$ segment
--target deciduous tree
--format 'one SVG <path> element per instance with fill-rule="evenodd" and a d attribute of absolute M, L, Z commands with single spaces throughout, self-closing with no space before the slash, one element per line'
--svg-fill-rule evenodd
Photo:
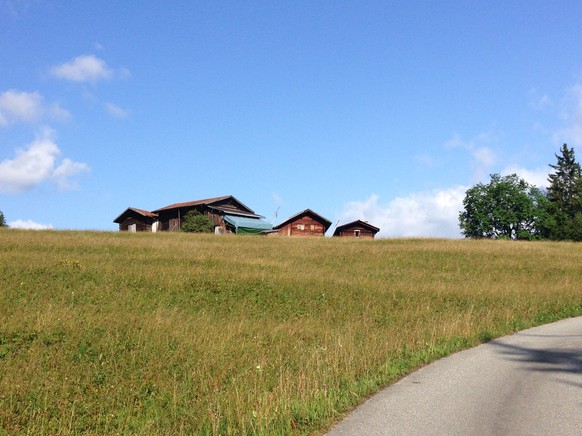
<path fill-rule="evenodd" d="M 501 238 L 523 240 L 542 239 L 547 236 L 547 229 L 551 218 L 548 213 L 548 202 L 546 196 L 538 189 L 516 175 L 502 176 L 498 174 L 493 174 L 488 184 L 479 183 L 467 191 L 463 203 L 464 209 L 459 216 L 459 222 L 463 235 L 468 238 L 486 238 L 497 239 Z"/>

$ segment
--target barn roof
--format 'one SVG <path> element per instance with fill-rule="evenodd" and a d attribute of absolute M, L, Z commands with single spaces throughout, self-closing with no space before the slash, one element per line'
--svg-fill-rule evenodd
<path fill-rule="evenodd" d="M 262 217 L 260 215 L 256 215 L 253 210 L 241 202 L 233 196 L 229 195 L 230 196 L 224 196 L 178 203 L 175 203 L 155 210 L 154 212 L 159 212 L 202 205 L 216 209 L 225 213 L 230 213 L 247 214 L 250 216 Z M 227 204 L 219 204 L 227 200 L 231 200 L 239 206 L 239 207 Z"/>
<path fill-rule="evenodd" d="M 376 233 L 380 230 L 379 228 L 372 225 L 365 221 L 360 220 L 356 220 L 336 227 L 335 232 L 334 230 L 333 236 L 337 236 L 341 233 L 340 232 L 351 227 L 355 227 L 357 226 L 366 228 L 375 234 Z"/>
<path fill-rule="evenodd" d="M 310 215 L 317 221 L 321 222 L 324 226 L 324 232 L 328 230 L 332 223 L 327 219 L 318 214 L 310 209 L 305 209 L 305 210 L 294 215 L 290 217 L 286 220 L 279 224 L 273 227 L 273 229 L 279 229 L 289 223 L 294 221 L 302 216 L 306 215 Z"/>
<path fill-rule="evenodd" d="M 186 202 L 175 203 L 155 210 L 156 212 L 175 209 L 200 205 L 206 205 L 223 200 L 230 198 L 232 196 L 224 196 L 220 197 L 217 197 L 199 200 L 190 201 Z"/>
<path fill-rule="evenodd" d="M 128 215 L 132 212 L 145 217 L 153 218 L 157 218 L 158 216 L 156 213 L 132 207 L 128 207 L 125 211 L 116 218 L 113 222 L 117 223 L 121 223 L 125 218 Z"/>

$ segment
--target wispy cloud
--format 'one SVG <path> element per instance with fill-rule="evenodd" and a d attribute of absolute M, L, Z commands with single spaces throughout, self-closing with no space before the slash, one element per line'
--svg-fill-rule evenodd
<path fill-rule="evenodd" d="M 566 126 L 556 132 L 553 136 L 554 143 L 558 144 L 567 143 L 571 146 L 582 146 L 582 84 L 577 84 L 568 89 L 564 104 L 565 107 L 563 111 L 562 117 L 565 122 Z"/>
<path fill-rule="evenodd" d="M 531 89 L 528 94 L 530 102 L 530 107 L 538 111 L 542 111 L 552 106 L 552 99 L 546 94 L 541 93 L 536 89 Z"/>
<path fill-rule="evenodd" d="M 129 112 L 119 106 L 109 102 L 108 102 L 104 105 L 106 110 L 112 117 L 120 119 L 126 118 L 129 114 Z"/>
<path fill-rule="evenodd" d="M 423 166 L 430 167 L 435 166 L 436 164 L 436 160 L 431 156 L 427 154 L 422 154 L 420 155 L 415 155 L 413 158 L 416 162 Z"/>
<path fill-rule="evenodd" d="M 10 228 L 16 229 L 39 230 L 49 230 L 53 229 L 53 224 L 43 224 L 30 220 L 22 220 L 18 219 L 7 223 Z"/>
<path fill-rule="evenodd" d="M 9 16 L 14 19 L 18 19 L 22 17 L 27 11 L 31 5 L 32 2 L 29 0 L 0 0 L 0 15 L 5 14 Z"/>
<path fill-rule="evenodd" d="M 53 181 L 59 189 L 73 189 L 76 185 L 70 178 L 89 171 L 89 166 L 83 163 L 74 162 L 66 158 L 59 163 L 58 158 L 61 152 L 54 140 L 52 131 L 46 129 L 42 134 L 37 136 L 35 140 L 23 149 L 17 150 L 13 159 L 6 159 L 0 162 L 0 192 L 11 193 L 16 193 L 29 190 L 46 181 Z"/>
<path fill-rule="evenodd" d="M 42 96 L 37 92 L 23 92 L 15 90 L 9 90 L 0 94 L 0 126 L 6 126 L 14 123 L 21 122 L 33 124 L 41 121 L 46 118 L 61 121 L 67 121 L 70 117 L 69 112 L 61 107 L 58 103 L 45 104 Z"/>
<path fill-rule="evenodd" d="M 105 61 L 93 55 L 82 55 L 62 64 L 54 66 L 50 69 L 50 73 L 54 76 L 58 78 L 76 82 L 84 82 L 95 83 L 101 80 L 111 79 L 116 76 L 121 77 L 128 77 L 129 71 L 124 68 L 117 70 L 110 68 Z"/>
<path fill-rule="evenodd" d="M 346 204 L 342 215 L 342 222 L 360 219 L 366 221 L 380 228 L 379 237 L 432 237 L 455 238 L 461 237 L 458 221 L 458 216 L 463 207 L 462 202 L 468 188 L 464 186 L 458 186 L 448 189 L 415 193 L 408 196 L 398 197 L 383 206 L 379 204 L 379 196 L 372 195 L 365 201 L 353 201 Z"/>
<path fill-rule="evenodd" d="M 63 191 L 78 189 L 79 185 L 74 177 L 90 171 L 89 167 L 86 163 L 75 162 L 67 158 L 62 160 L 59 166 L 54 169 L 52 176 L 53 181 L 54 181 L 59 189 Z"/>
<path fill-rule="evenodd" d="M 474 172 L 473 176 L 474 180 L 479 181 L 489 174 L 490 169 L 497 161 L 497 157 L 495 152 L 491 145 L 497 141 L 497 136 L 489 132 L 484 132 L 468 140 L 462 139 L 460 135 L 456 134 L 449 140 L 444 145 L 446 149 L 461 149 L 469 153 L 472 159 L 472 164 Z"/>

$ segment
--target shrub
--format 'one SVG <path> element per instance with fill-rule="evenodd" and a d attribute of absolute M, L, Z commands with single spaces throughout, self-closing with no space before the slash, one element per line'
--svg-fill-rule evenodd
<path fill-rule="evenodd" d="M 194 210 L 192 210 L 185 214 L 181 229 L 182 231 L 196 233 L 212 233 L 214 229 L 214 225 L 208 217 Z"/>

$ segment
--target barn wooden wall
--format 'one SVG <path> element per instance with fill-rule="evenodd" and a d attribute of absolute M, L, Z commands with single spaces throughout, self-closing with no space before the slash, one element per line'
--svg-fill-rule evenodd
<path fill-rule="evenodd" d="M 128 231 L 130 225 L 135 224 L 137 232 L 142 232 L 144 231 L 151 232 L 152 228 L 152 224 L 149 222 L 145 222 L 135 217 L 129 217 L 122 221 L 119 225 L 119 231 Z"/>
<path fill-rule="evenodd" d="M 279 235 L 284 236 L 324 236 L 325 232 L 325 228 L 323 224 L 317 221 L 311 217 L 306 215 L 295 220 L 279 229 Z M 302 230 L 298 228 L 298 225 L 303 225 L 304 229 Z"/>

